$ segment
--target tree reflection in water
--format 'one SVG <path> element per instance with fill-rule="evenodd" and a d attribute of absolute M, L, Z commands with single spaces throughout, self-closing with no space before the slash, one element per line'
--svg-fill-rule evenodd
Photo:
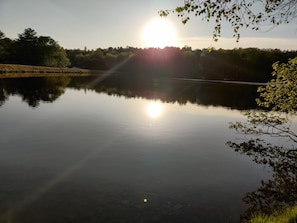
<path fill-rule="evenodd" d="M 189 103 L 207 106 L 221 106 L 239 110 L 250 109 L 257 107 L 255 100 L 257 93 L 257 86 L 237 84 L 211 83 L 194 81 L 186 81 L 171 79 L 157 79 L 143 78 L 140 74 L 138 78 L 127 75 L 111 76 L 105 79 L 101 82 L 95 85 L 89 86 L 98 76 L 84 77 L 60 77 L 38 78 L 24 78 L 0 79 L 0 107 L 7 100 L 9 95 L 18 95 L 32 107 L 37 107 L 41 101 L 48 102 L 52 102 L 64 93 L 66 88 L 92 90 L 98 93 L 102 93 L 130 98 L 139 97 L 152 100 L 160 100 L 164 102 L 184 104 Z M 240 91 L 241 97 L 236 97 Z"/>
<path fill-rule="evenodd" d="M 49 102 L 53 102 L 63 94 L 70 81 L 70 77 L 46 77 L 42 78 L 24 78 L 2 79 L 0 82 L 0 107 L 7 100 L 9 95 L 17 95 L 21 97 L 23 101 L 27 102 L 29 106 L 34 107 L 38 107 L 40 101 Z"/>
<path fill-rule="evenodd" d="M 271 214 L 277 210 L 280 210 L 288 206 L 297 204 L 297 150 L 296 146 L 297 140 L 296 133 L 291 128 L 290 118 L 288 114 L 273 112 L 261 112 L 246 113 L 248 118 L 247 123 L 236 123 L 229 126 L 242 134 L 249 135 L 252 137 L 246 141 L 236 142 L 227 141 L 227 144 L 237 152 L 252 157 L 254 162 L 271 167 L 273 174 L 272 179 L 261 183 L 261 187 L 255 191 L 247 193 L 243 200 L 249 207 L 245 213 L 241 217 L 243 221 L 244 221 L 250 218 L 252 214 L 259 213 Z M 263 135 L 272 137 L 287 138 L 285 145 L 275 145 L 258 138 Z"/>
<path fill-rule="evenodd" d="M 158 99 L 165 102 L 184 104 L 189 103 L 207 106 L 221 106 L 234 109 L 243 110 L 248 110 L 258 108 L 254 98 L 257 96 L 257 86 L 234 84 L 210 83 L 203 82 L 153 79 L 147 79 L 128 77 L 110 77 L 95 85 L 90 87 L 89 83 L 96 77 L 63 77 L 12 79 L 0 79 L 0 107 L 7 100 L 10 95 L 18 95 L 32 107 L 37 107 L 41 101 L 48 102 L 53 102 L 65 92 L 66 88 L 92 90 L 98 93 L 102 93 L 126 97 L 139 97 L 149 99 Z M 270 166 L 273 171 L 273 179 L 262 183 L 261 187 L 256 191 L 248 193 L 243 199 L 249 206 L 248 210 L 242 215 L 242 219 L 248 219 L 251 214 L 259 211 L 270 213 L 275 210 L 296 203 L 297 199 L 297 159 L 296 146 L 297 138 L 295 133 L 290 130 L 289 119 L 288 115 L 282 116 L 278 113 L 256 112 L 247 113 L 248 123 L 236 123 L 230 126 L 240 133 L 252 135 L 251 139 L 241 142 L 228 142 L 227 144 L 238 152 L 252 157 L 256 163 Z M 273 145 L 257 138 L 260 135 L 267 135 L 275 137 L 287 137 L 292 143 L 292 148 Z M 154 108 L 152 113 L 155 115 L 161 112 Z M 238 92 L 240 92 L 241 97 L 238 97 Z"/>

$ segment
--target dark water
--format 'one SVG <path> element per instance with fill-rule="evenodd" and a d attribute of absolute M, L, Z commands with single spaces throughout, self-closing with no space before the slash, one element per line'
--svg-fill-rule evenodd
<path fill-rule="evenodd" d="M 83 78 L 30 78 L 26 79 L 0 79 L 0 222 L 31 222 L 204 222 L 239 222 L 241 216 L 249 206 L 242 201 L 246 194 L 257 189 L 261 184 L 261 180 L 266 180 L 271 177 L 270 169 L 254 163 L 250 158 L 235 152 L 225 142 L 240 137 L 228 128 L 230 122 L 245 120 L 240 110 L 256 108 L 254 101 L 256 94 L 256 86 L 184 82 L 174 81 L 167 82 L 155 80 L 148 82 L 114 79 L 99 81 L 95 79 Z"/>

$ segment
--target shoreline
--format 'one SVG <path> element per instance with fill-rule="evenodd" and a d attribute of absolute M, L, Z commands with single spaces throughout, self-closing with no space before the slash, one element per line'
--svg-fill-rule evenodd
<path fill-rule="evenodd" d="M 100 73 L 100 71 L 95 71 L 86 69 L 70 68 L 49 67 L 41 66 L 26 65 L 12 64 L 0 64 L 0 78 L 21 77 L 32 77 L 53 76 L 87 76 L 91 75 L 95 73 Z"/>
<path fill-rule="evenodd" d="M 0 78 L 18 78 L 41 77 L 50 77 L 73 76 L 94 76 L 103 75 L 109 71 L 99 70 L 94 70 L 75 68 L 71 68 L 63 67 L 65 68 L 53 67 L 38 66 L 30 65 L 8 64 L 0 64 Z M 260 85 L 264 86 L 268 83 L 255 82 L 249 81 L 228 80 L 222 79 L 223 80 L 209 79 L 187 78 L 180 78 L 174 77 L 176 78 L 170 78 L 170 80 L 183 81 L 193 81 L 197 82 L 216 83 L 239 84 L 260 86 Z M 110 72 L 113 73 L 119 73 L 117 72 Z"/>

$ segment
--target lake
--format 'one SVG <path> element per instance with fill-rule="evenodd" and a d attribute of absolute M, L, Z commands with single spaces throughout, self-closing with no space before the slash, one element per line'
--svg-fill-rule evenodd
<path fill-rule="evenodd" d="M 0 79 L 0 222 L 44 222 L 214 222 L 238 222 L 249 206 L 242 199 L 249 193 L 258 189 L 262 182 L 272 178 L 272 169 L 256 163 L 249 157 L 234 151 L 225 143 L 245 136 L 239 135 L 229 128 L 230 122 L 245 121 L 243 110 L 255 109 L 256 85 L 178 81 L 152 80 L 147 82 L 124 80 L 115 77 L 108 80 L 100 78 L 48 78 Z"/>

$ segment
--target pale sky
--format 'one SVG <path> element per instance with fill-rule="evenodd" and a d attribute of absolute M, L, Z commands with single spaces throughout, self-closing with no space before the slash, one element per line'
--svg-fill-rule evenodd
<path fill-rule="evenodd" d="M 143 31 L 151 19 L 159 17 L 158 11 L 164 9 L 173 9 L 177 6 L 182 4 L 184 0 L 124 0 L 18 0 L 0 0 L 0 29 L 7 37 L 15 39 L 24 29 L 29 27 L 35 30 L 38 35 L 50 36 L 55 40 L 63 47 L 69 49 L 79 48 L 82 49 L 86 46 L 89 49 L 126 46 L 139 47 L 146 47 L 144 42 Z M 276 48 L 284 50 L 297 50 L 297 22 L 293 21 L 291 24 L 278 26 L 271 30 L 268 28 L 263 27 L 263 31 L 257 32 L 242 29 L 240 42 L 238 44 L 232 36 L 233 34 L 229 25 L 223 27 L 222 36 L 217 43 L 212 41 L 213 24 L 203 21 L 198 17 L 194 17 L 184 26 L 175 13 L 164 19 L 174 28 L 175 34 L 175 45 L 179 47 L 190 46 L 194 49 L 200 49 L 210 47 L 229 49 L 241 47 Z M 150 29 L 149 32 L 155 32 Z"/>

